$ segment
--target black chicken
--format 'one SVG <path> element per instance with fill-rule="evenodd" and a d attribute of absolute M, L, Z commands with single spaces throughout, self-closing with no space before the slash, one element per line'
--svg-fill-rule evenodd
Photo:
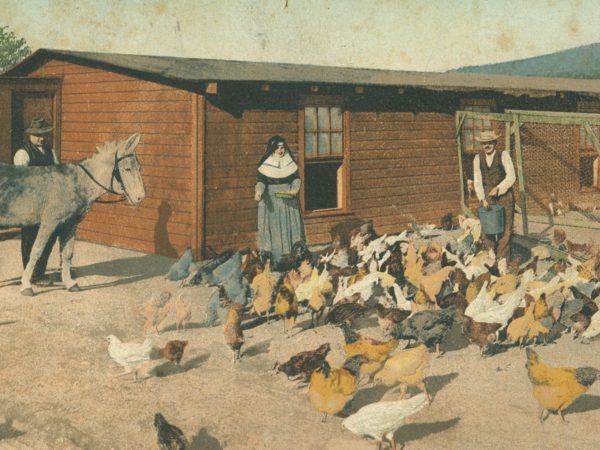
<path fill-rule="evenodd" d="M 190 445 L 183 433 L 176 425 L 169 424 L 161 413 L 155 413 L 154 425 L 157 431 L 157 440 L 159 449 L 164 450 L 185 450 Z"/>
<path fill-rule="evenodd" d="M 457 307 L 453 305 L 445 309 L 439 310 L 427 310 L 418 312 L 396 325 L 392 331 L 392 336 L 397 339 L 401 339 L 414 340 L 424 343 L 427 347 L 431 347 L 435 343 L 437 355 L 440 355 L 439 345 L 445 338 L 453 325 Z"/>

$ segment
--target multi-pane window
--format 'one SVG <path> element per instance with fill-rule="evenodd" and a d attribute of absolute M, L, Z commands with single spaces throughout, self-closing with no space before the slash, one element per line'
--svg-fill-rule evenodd
<path fill-rule="evenodd" d="M 580 188 L 585 190 L 586 189 L 597 188 L 599 185 L 599 155 L 593 145 L 592 138 L 587 132 L 585 127 L 580 127 L 579 146 L 579 178 Z M 596 137 L 600 137 L 600 127 L 592 127 Z"/>
<path fill-rule="evenodd" d="M 480 151 L 480 142 L 474 139 L 479 136 L 482 131 L 490 130 L 492 126 L 490 119 L 476 118 L 466 118 L 462 128 L 462 137 L 463 149 L 465 152 L 476 153 Z M 462 109 L 466 111 L 483 112 L 481 113 L 491 112 L 491 105 L 463 105 Z"/>
<path fill-rule="evenodd" d="M 307 212 L 320 210 L 335 209 L 340 209 L 344 207 L 344 169 L 343 114 L 342 108 L 335 106 L 306 106 L 304 110 L 304 207 Z"/>

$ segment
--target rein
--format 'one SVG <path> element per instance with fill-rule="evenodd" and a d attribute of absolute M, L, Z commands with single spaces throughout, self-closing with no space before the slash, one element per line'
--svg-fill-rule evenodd
<path fill-rule="evenodd" d="M 118 203 L 126 200 L 128 196 L 126 188 L 122 180 L 119 169 L 118 163 L 124 159 L 131 157 L 135 157 L 135 154 L 129 154 L 118 158 L 115 151 L 115 160 L 111 176 L 110 183 L 110 187 L 107 187 L 101 184 L 87 168 L 81 163 L 77 163 L 77 167 L 78 165 L 94 183 L 106 191 L 113 194 L 121 196 L 121 198 L 117 200 L 94 200 L 98 203 Z M 113 188 L 113 183 L 115 178 L 123 190 L 123 193 L 117 193 Z"/>

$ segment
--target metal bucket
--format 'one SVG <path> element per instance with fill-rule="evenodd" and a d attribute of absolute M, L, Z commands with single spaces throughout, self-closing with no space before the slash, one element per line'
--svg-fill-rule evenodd
<path fill-rule="evenodd" d="M 498 204 L 491 204 L 487 209 L 481 206 L 477 210 L 480 221 L 481 222 L 482 232 L 489 235 L 496 234 L 502 234 L 504 231 L 504 208 Z"/>

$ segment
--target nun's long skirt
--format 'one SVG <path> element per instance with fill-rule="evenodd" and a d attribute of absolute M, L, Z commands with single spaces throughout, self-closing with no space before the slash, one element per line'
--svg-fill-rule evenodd
<path fill-rule="evenodd" d="M 278 264 L 283 256 L 289 254 L 293 245 L 299 241 L 305 241 L 304 225 L 299 207 L 298 196 L 290 199 L 276 197 L 276 192 L 289 192 L 292 188 L 292 184 L 273 184 L 267 186 L 258 204 L 258 227 L 257 240 L 258 250 L 272 253 L 272 265 Z"/>

